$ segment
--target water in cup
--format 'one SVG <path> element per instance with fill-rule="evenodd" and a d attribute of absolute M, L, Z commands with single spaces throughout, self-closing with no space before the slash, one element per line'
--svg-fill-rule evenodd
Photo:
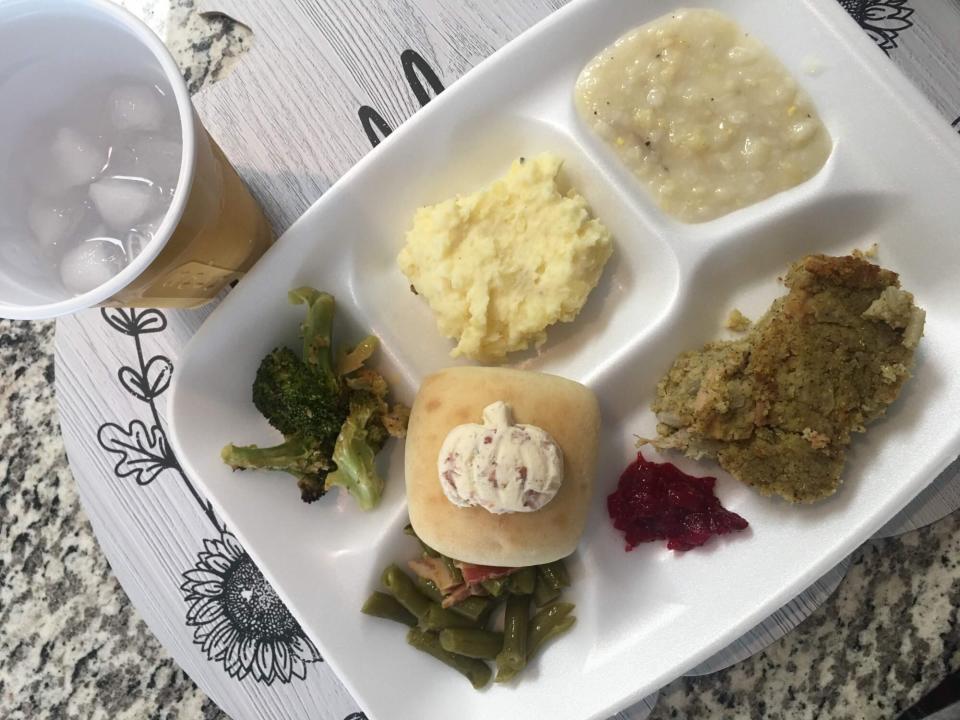
<path fill-rule="evenodd" d="M 273 231 L 257 202 L 215 142 L 208 136 L 191 104 L 179 69 L 157 36 L 118 6 L 98 0 L 0 0 L 0 135 L 0 317 L 27 318 L 55 317 L 95 305 L 138 307 L 194 308 L 213 300 L 227 284 L 242 277 L 274 241 Z"/>
<path fill-rule="evenodd" d="M 4 208 L 3 214 L 30 234 L 42 263 L 49 263 L 67 291 L 78 295 L 102 285 L 123 269 L 148 244 L 170 205 L 180 168 L 182 152 L 179 115 L 173 94 L 147 72 L 140 76 L 112 76 L 77 88 L 64 102 L 50 110 L 39 127 L 31 129 L 22 147 L 12 157 L 6 173 L 27 193 L 19 218 L 15 208 Z"/>

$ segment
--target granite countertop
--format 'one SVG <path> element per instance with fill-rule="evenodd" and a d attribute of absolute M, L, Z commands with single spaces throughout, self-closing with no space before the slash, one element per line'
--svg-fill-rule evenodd
<path fill-rule="evenodd" d="M 175 664 L 145 626 L 112 575 L 81 508 L 60 436 L 53 393 L 53 323 L 0 321 L 0 639 L 0 718 L 226 718 Z M 750 659 L 724 671 L 698 678 L 682 678 L 665 688 L 652 718 L 698 717 L 879 719 L 896 717 L 960 666 L 960 633 L 955 612 L 960 602 L 960 513 L 898 538 L 870 542 L 855 553 L 849 573 L 833 596 L 794 631 Z M 194 92 L 228 72 L 249 42 L 251 31 L 220 16 L 200 17 L 190 0 L 163 2 L 129 0 L 124 2 L 167 38 Z"/>
<path fill-rule="evenodd" d="M 121 717 L 130 718 L 226 718 L 174 663 L 146 627 L 113 576 L 81 508 L 60 434 L 53 391 L 54 366 L 53 355 L 54 322 L 0 321 L 0 627 L 0 717 L 5 719 Z"/>

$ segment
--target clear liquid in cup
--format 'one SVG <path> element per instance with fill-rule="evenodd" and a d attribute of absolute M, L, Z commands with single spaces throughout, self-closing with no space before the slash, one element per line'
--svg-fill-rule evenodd
<path fill-rule="evenodd" d="M 180 121 L 173 93 L 145 71 L 144 76 L 116 75 L 82 86 L 48 112 L 38 126 L 29 130 L 21 147 L 14 153 L 5 173 L 26 195 L 19 214 L 14 208 L 5 208 L 3 214 L 14 221 L 14 230 L 31 238 L 41 263 L 48 263 L 68 293 L 81 294 L 106 283 L 132 261 L 150 242 L 170 206 L 180 169 L 182 153 Z"/>
<path fill-rule="evenodd" d="M 0 316 L 45 317 L 83 306 L 73 298 L 98 287 L 98 304 L 131 307 L 195 308 L 215 298 L 226 284 L 243 276 L 272 243 L 275 237 L 263 212 L 227 158 L 194 117 L 185 120 L 181 113 L 193 111 L 186 103 L 178 103 L 164 64 L 144 36 L 107 6 L 84 2 L 0 2 Z M 185 147 L 190 146 L 190 187 L 177 187 Z M 176 191 L 178 217 L 175 227 L 158 236 Z M 137 271 L 118 284 L 114 278 L 139 257 Z M 191 136 L 182 138 L 182 126 L 192 127 Z"/>
<path fill-rule="evenodd" d="M 129 264 L 156 233 L 158 221 L 169 209 L 180 168 L 182 152 L 181 120 L 171 87 L 151 50 L 112 20 L 94 17 L 79 4 L 0 4 L 0 135 L 0 301 L 20 305 L 62 301 L 103 284 Z"/>

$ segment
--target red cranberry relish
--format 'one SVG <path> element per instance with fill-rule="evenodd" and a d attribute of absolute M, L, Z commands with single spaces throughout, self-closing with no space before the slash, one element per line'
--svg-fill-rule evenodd
<path fill-rule="evenodd" d="M 737 514 L 723 508 L 713 492 L 715 477 L 693 477 L 684 473 L 673 464 L 648 462 L 639 452 L 637 459 L 627 467 L 620 478 L 617 490 L 608 496 L 607 503 L 609 513 L 615 528 L 624 532 L 627 552 L 640 543 L 666 539 L 668 549 L 683 551 L 702 545 L 712 536 L 743 530 L 748 526 L 747 521 Z"/>

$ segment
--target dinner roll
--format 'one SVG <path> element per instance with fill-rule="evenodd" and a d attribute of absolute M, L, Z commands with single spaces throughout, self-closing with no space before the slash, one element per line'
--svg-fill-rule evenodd
<path fill-rule="evenodd" d="M 425 543 L 453 559 L 484 565 L 519 567 L 552 562 L 573 553 L 583 531 L 594 479 L 600 423 L 599 405 L 593 392 L 579 383 L 553 375 L 502 368 L 482 367 L 454 367 L 426 377 L 412 406 L 406 443 L 405 470 L 409 517 L 414 530 Z M 484 408 L 500 399 L 512 406 L 515 423 L 540 426 L 551 435 L 563 453 L 564 479 L 555 497 L 537 511 L 495 514 L 480 507 L 458 507 L 445 496 L 438 474 L 438 454 L 451 428 L 468 423 L 480 423 Z"/>

